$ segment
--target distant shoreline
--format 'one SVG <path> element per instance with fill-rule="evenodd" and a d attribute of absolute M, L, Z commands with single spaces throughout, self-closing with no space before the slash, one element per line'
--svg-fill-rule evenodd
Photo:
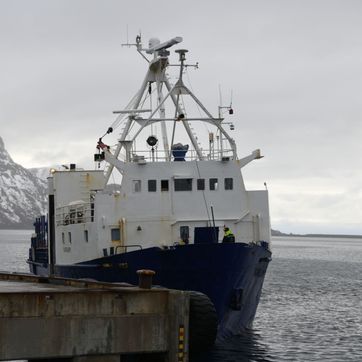
<path fill-rule="evenodd" d="M 291 237 L 306 237 L 325 238 L 343 238 L 358 239 L 362 239 L 362 235 L 358 235 L 340 234 L 300 234 L 288 233 L 290 234 L 283 233 L 277 230 L 272 229 L 271 234 L 272 236 Z"/>

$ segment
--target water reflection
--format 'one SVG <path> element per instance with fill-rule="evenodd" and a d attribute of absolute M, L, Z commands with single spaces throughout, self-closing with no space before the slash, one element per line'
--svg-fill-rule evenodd
<path fill-rule="evenodd" d="M 235 336 L 225 341 L 219 343 L 209 352 L 200 355 L 190 355 L 190 362 L 214 362 L 218 361 L 229 362 L 272 362 L 276 361 L 270 353 L 267 345 L 263 341 L 257 330 L 245 332 L 243 335 Z"/>

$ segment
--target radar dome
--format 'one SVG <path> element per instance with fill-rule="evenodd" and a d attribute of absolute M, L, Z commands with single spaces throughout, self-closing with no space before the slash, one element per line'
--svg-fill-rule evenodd
<path fill-rule="evenodd" d="M 151 49 L 160 44 L 160 40 L 157 38 L 151 38 L 149 41 L 149 49 Z"/>

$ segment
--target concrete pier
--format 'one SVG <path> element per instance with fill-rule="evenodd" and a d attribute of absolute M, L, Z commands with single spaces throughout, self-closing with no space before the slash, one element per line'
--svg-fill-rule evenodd
<path fill-rule="evenodd" d="M 56 278 L 48 278 L 17 274 L 0 273 L 0 360 L 14 360 L 25 359 L 29 360 L 66 358 L 67 361 L 80 362 L 102 361 L 109 362 L 128 361 L 130 353 L 142 355 L 142 361 L 147 361 L 147 355 L 153 360 L 169 362 L 188 362 L 188 342 L 189 296 L 187 292 L 164 289 L 147 289 L 119 284 Z"/>

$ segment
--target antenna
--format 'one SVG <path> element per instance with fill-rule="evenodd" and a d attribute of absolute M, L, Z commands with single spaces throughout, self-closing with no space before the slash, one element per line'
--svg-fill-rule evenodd
<path fill-rule="evenodd" d="M 221 86 L 219 83 L 219 103 L 221 107 L 223 103 L 222 99 L 222 95 Z"/>
<path fill-rule="evenodd" d="M 222 110 L 225 109 L 228 111 L 229 115 L 233 115 L 234 114 L 234 110 L 233 110 L 232 106 L 233 90 L 231 90 L 230 97 L 230 105 L 228 106 L 224 106 L 222 100 L 222 96 L 221 87 L 219 84 L 219 100 L 220 104 L 218 108 L 219 114 L 219 118 L 222 118 Z M 232 127 L 231 129 L 233 129 Z"/>
<path fill-rule="evenodd" d="M 136 46 L 137 48 L 137 50 L 141 50 L 141 33 L 139 33 L 136 37 L 135 43 L 131 43 L 129 42 L 128 31 L 128 26 L 127 24 L 126 30 L 127 42 L 120 45 L 129 47 L 133 46 Z"/>
<path fill-rule="evenodd" d="M 181 42 L 182 42 L 183 38 L 181 37 L 175 37 L 165 42 L 160 44 L 156 44 L 156 45 L 146 50 L 146 53 L 149 54 L 153 54 L 154 52 L 166 49 L 172 46 Z"/>
<path fill-rule="evenodd" d="M 218 106 L 218 110 L 219 118 L 222 118 L 223 112 L 223 110 L 227 110 L 229 114 L 229 115 L 233 115 L 234 113 L 232 106 L 232 99 L 233 93 L 231 89 L 231 94 L 230 105 L 228 106 L 223 106 L 222 99 L 221 87 L 219 84 L 219 93 L 220 105 Z M 234 124 L 231 122 L 223 122 L 223 124 L 227 124 L 230 126 L 230 130 L 233 131 L 235 128 Z M 221 137 L 221 143 L 222 141 L 222 135 Z"/>

